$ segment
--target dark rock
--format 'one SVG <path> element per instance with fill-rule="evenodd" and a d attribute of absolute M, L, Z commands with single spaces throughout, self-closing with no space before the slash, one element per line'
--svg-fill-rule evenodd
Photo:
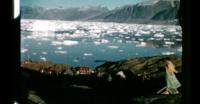
<path fill-rule="evenodd" d="M 145 95 L 156 94 L 156 92 L 165 86 L 166 86 L 165 74 L 165 70 L 164 66 L 165 66 L 163 59 L 166 57 L 168 57 L 171 59 L 175 66 L 178 72 L 177 77 L 180 81 L 182 81 L 181 76 L 181 57 L 180 57 L 172 55 L 170 56 L 162 56 L 142 57 L 138 57 L 132 58 L 125 60 L 118 61 L 114 62 L 107 62 L 97 67 L 96 70 L 99 76 L 100 77 L 104 80 L 108 80 L 110 74 L 112 77 L 112 84 L 113 88 L 119 89 L 123 89 L 122 92 L 122 93 L 126 93 L 131 95 Z M 126 79 L 121 79 L 115 74 L 120 71 L 123 71 L 126 77 Z"/>
<path fill-rule="evenodd" d="M 114 72 L 120 71 L 121 70 L 125 71 L 129 70 L 134 76 L 139 76 L 150 75 L 150 77 L 158 77 L 160 73 L 156 73 L 157 72 L 162 71 L 164 72 L 166 70 L 163 70 L 164 66 L 165 66 L 164 61 L 161 60 L 165 58 L 165 57 L 169 57 L 172 61 L 175 66 L 176 70 L 179 72 L 181 72 L 181 57 L 175 56 L 176 55 L 172 55 L 168 56 L 159 56 L 143 57 L 139 57 L 131 58 L 124 60 L 113 62 L 107 62 L 97 67 L 96 68 L 97 73 L 100 73 L 101 76 Z M 154 74 L 155 72 L 156 74 Z"/>
<path fill-rule="evenodd" d="M 181 104 L 181 95 L 153 95 L 149 96 L 145 96 L 133 98 L 130 99 L 130 103 L 128 104 Z"/>
<path fill-rule="evenodd" d="M 40 72 L 46 74 L 64 74 L 73 75 L 74 73 L 71 69 L 69 65 L 62 64 L 58 64 L 48 61 L 33 61 L 29 60 L 31 61 L 25 61 L 21 62 L 21 65 L 22 69 L 26 69 L 35 71 Z"/>

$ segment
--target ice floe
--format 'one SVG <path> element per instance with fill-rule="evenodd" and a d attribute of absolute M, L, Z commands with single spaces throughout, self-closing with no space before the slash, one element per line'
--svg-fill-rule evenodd
<path fill-rule="evenodd" d="M 47 61 L 47 58 L 43 56 L 40 56 L 40 59 L 43 61 Z"/>
<path fill-rule="evenodd" d="M 165 35 L 161 33 L 157 33 L 153 36 L 156 37 L 163 38 L 164 36 Z"/>
<path fill-rule="evenodd" d="M 162 52 L 162 55 L 172 55 L 176 53 L 174 52 L 169 52 L 171 51 L 167 52 Z"/>
<path fill-rule="evenodd" d="M 118 49 L 120 47 L 112 45 L 111 45 L 109 46 L 108 47 L 108 48 L 113 49 Z"/>
<path fill-rule="evenodd" d="M 87 56 L 93 56 L 93 54 L 91 53 L 85 53 L 82 55 Z"/>
<path fill-rule="evenodd" d="M 145 47 L 146 45 L 146 43 L 144 42 L 140 42 L 140 44 L 136 44 L 136 47 Z"/>
<path fill-rule="evenodd" d="M 80 43 L 77 41 L 69 40 L 65 40 L 63 43 L 63 45 L 70 46 L 74 45 L 78 45 Z"/>
<path fill-rule="evenodd" d="M 124 50 L 119 50 L 119 52 L 124 52 Z"/>
<path fill-rule="evenodd" d="M 40 52 L 45 55 L 49 53 L 46 52 Z"/>
<path fill-rule="evenodd" d="M 37 53 L 35 52 L 33 52 L 32 55 L 37 55 Z"/>
<path fill-rule="evenodd" d="M 181 42 L 183 40 L 181 39 L 174 39 L 177 41 Z"/>
<path fill-rule="evenodd" d="M 60 47 L 57 47 L 58 50 L 62 50 L 64 48 Z"/>
<path fill-rule="evenodd" d="M 59 54 L 66 54 L 68 52 L 66 51 L 54 51 L 54 53 Z"/>
<path fill-rule="evenodd" d="M 182 52 L 182 47 L 179 47 L 177 50 L 177 51 Z"/>
<path fill-rule="evenodd" d="M 74 59 L 73 62 L 77 62 L 76 63 L 80 61 L 76 59 Z"/>
<path fill-rule="evenodd" d="M 57 41 L 53 41 L 52 40 L 51 45 L 57 46 L 58 45 L 62 45 L 63 43 L 64 42 Z"/>
<path fill-rule="evenodd" d="M 174 42 L 166 41 L 165 40 L 165 44 L 170 45 L 176 44 Z"/>
<path fill-rule="evenodd" d="M 40 42 L 38 43 L 37 44 L 37 45 L 41 45 L 43 43 Z"/>
<path fill-rule="evenodd" d="M 21 51 L 21 53 L 24 53 L 28 51 L 28 49 L 22 48 Z"/>

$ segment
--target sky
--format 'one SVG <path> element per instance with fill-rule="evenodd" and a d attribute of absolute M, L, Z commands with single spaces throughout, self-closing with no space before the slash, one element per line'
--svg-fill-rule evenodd
<path fill-rule="evenodd" d="M 54 8 L 59 7 L 68 8 L 75 7 L 92 6 L 105 6 L 109 8 L 109 9 L 113 9 L 117 7 L 123 6 L 129 4 L 135 4 L 139 2 L 145 1 L 147 0 L 20 0 L 20 5 L 23 6 L 39 6 L 47 8 Z"/>

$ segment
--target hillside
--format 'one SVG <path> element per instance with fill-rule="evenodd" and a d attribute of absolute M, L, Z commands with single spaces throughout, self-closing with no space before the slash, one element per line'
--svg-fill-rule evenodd
<path fill-rule="evenodd" d="M 178 17 L 179 7 L 180 1 L 175 0 L 173 5 L 171 2 L 172 1 L 162 0 L 149 0 L 144 2 L 143 2 L 133 5 L 127 5 L 117 9 L 103 13 L 97 16 L 95 16 L 89 19 L 90 20 L 98 21 L 111 22 L 126 22 L 131 23 L 147 23 L 164 24 L 162 23 L 169 24 L 178 24 Z"/>

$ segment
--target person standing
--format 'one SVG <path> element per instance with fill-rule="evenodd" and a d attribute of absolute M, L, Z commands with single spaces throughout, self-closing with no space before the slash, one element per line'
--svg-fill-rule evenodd
<path fill-rule="evenodd" d="M 163 88 L 156 93 L 158 93 L 162 92 L 165 88 L 165 91 L 161 94 L 177 94 L 180 92 L 176 89 L 178 88 L 182 85 L 181 84 L 176 77 L 175 73 L 178 73 L 177 70 L 176 70 L 174 65 L 169 58 L 165 58 L 167 59 L 164 59 L 164 61 L 166 64 L 165 68 L 166 72 L 166 77 L 165 75 L 166 79 L 166 83 L 167 85 Z"/>

